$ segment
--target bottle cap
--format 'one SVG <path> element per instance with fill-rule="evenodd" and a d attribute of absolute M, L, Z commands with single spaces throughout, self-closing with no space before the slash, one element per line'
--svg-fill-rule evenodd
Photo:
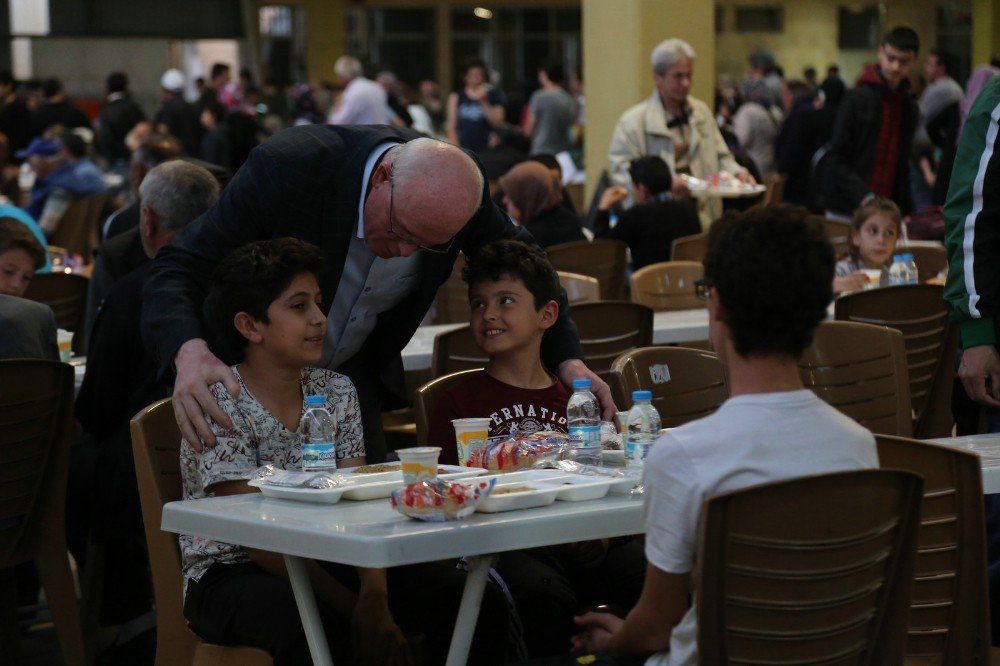
<path fill-rule="evenodd" d="M 648 390 L 635 390 L 632 394 L 633 401 L 644 400 L 652 400 L 652 392 Z"/>
<path fill-rule="evenodd" d="M 893 261 L 896 262 L 900 262 L 904 261 L 904 255 L 900 254 L 898 254 L 893 256 Z"/>
<path fill-rule="evenodd" d="M 903 256 L 904 261 L 912 261 L 913 257 L 912 253 L 904 253 Z"/>
<path fill-rule="evenodd" d="M 583 389 L 590 389 L 592 384 L 589 378 L 574 379 L 572 383 L 572 387 L 574 390 Z"/>
<path fill-rule="evenodd" d="M 310 395 L 306 397 L 306 404 L 309 406 L 325 406 L 326 402 L 326 398 L 321 395 Z"/>

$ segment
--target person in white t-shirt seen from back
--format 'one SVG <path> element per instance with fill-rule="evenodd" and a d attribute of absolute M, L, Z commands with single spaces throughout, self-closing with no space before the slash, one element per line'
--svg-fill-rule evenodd
<path fill-rule="evenodd" d="M 697 527 L 702 503 L 714 494 L 793 477 L 879 466 L 873 435 L 802 387 L 796 361 L 811 341 L 813 330 L 826 316 L 834 270 L 834 253 L 819 224 L 808 219 L 805 210 L 789 206 L 769 206 L 722 218 L 712 226 L 703 279 L 697 289 L 708 301 L 710 341 L 726 368 L 732 396 L 712 415 L 677 428 L 660 438 L 651 451 L 644 469 L 647 573 L 639 603 L 622 619 L 607 613 L 589 613 L 575 618 L 582 631 L 573 639 L 573 648 L 595 653 L 594 661 L 574 654 L 574 663 L 660 666 L 697 664 L 697 610 L 689 604 L 693 587 L 691 576 L 697 557 Z"/>

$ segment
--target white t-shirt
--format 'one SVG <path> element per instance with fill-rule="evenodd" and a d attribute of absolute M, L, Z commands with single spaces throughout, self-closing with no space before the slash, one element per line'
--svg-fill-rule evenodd
<path fill-rule="evenodd" d="M 702 504 L 710 495 L 798 476 L 879 467 L 873 434 L 819 399 L 809 389 L 790 392 L 743 395 L 728 399 L 715 414 L 675 429 L 659 439 L 650 453 L 644 469 L 646 535 L 645 550 L 648 561 L 666 573 L 687 574 L 694 569 L 699 515 Z M 697 665 L 697 612 L 693 605 L 672 632 L 669 650 L 655 654 L 646 661 L 646 666 Z"/>

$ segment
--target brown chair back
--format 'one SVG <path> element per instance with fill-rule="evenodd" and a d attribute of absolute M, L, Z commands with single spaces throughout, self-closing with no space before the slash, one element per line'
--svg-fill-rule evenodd
<path fill-rule="evenodd" d="M 440 286 L 435 297 L 435 309 L 434 324 L 462 323 L 469 322 L 469 309 L 468 286 L 462 279 L 462 271 L 466 264 L 465 254 L 460 254 L 454 265 L 451 276 Z"/>
<path fill-rule="evenodd" d="M 98 243 L 98 220 L 109 194 L 105 191 L 90 196 L 80 197 L 74 200 L 63 216 L 50 239 L 51 244 L 64 248 L 71 253 L 81 255 L 86 263 L 90 263 Z"/>
<path fill-rule="evenodd" d="M 624 409 L 630 405 L 632 392 L 638 390 L 650 390 L 653 395 L 652 403 L 660 415 L 663 427 L 675 427 L 710 414 L 717 410 L 730 395 L 723 366 L 716 354 L 708 351 L 678 347 L 656 346 L 637 349 L 619 356 L 612 365 L 612 372 L 619 384 L 624 403 L 618 404 L 619 408 Z"/>
<path fill-rule="evenodd" d="M 890 327 L 900 331 L 903 335 L 909 376 L 911 405 L 919 421 L 925 410 L 940 403 L 950 405 L 954 366 L 956 337 L 952 335 L 948 309 L 943 298 L 943 288 L 938 285 L 917 284 L 858 292 L 840 297 L 835 304 L 835 319 Z M 948 423 L 937 426 L 942 432 L 928 433 L 924 436 L 949 436 L 952 426 Z"/>
<path fill-rule="evenodd" d="M 439 377 L 464 370 L 484 368 L 488 362 L 488 357 L 475 342 L 470 326 L 466 325 L 451 331 L 437 335 L 434 341 L 431 369 L 434 377 Z"/>
<path fill-rule="evenodd" d="M 901 246 L 897 246 L 897 253 L 911 253 L 918 268 L 918 280 L 921 285 L 935 277 L 947 268 L 948 262 L 946 249 L 942 246 Z"/>
<path fill-rule="evenodd" d="M 595 278 L 587 275 L 562 271 L 557 271 L 560 283 L 567 294 L 568 301 L 571 306 L 585 302 L 595 302 L 601 300 L 600 287 L 599 281 Z"/>
<path fill-rule="evenodd" d="M 701 262 L 707 252 L 708 246 L 708 231 L 700 233 L 682 237 L 676 239 L 671 243 L 670 261 L 692 261 Z"/>
<path fill-rule="evenodd" d="M 653 311 L 645 305 L 623 301 L 603 301 L 595 303 L 583 303 L 572 308 L 570 314 L 577 326 L 584 359 L 589 369 L 596 373 L 603 373 L 609 371 L 615 359 L 625 352 L 652 344 L 653 322 Z"/>
<path fill-rule="evenodd" d="M 812 344 L 805 351 L 798 364 L 802 382 L 822 399 L 875 433 L 908 436 L 912 434 L 911 406 L 905 348 L 902 334 L 895 329 L 867 324 L 829 320 L 820 324 L 815 330 Z"/>
<path fill-rule="evenodd" d="M 857 664 L 871 666 L 902 663 L 920 512 L 921 479 L 912 473 L 893 470 L 862 470 L 803 477 L 751 487 L 710 497 L 701 509 L 696 587 L 699 662 L 705 664 Z"/>
<path fill-rule="evenodd" d="M 696 298 L 694 282 L 704 276 L 703 265 L 698 262 L 672 261 L 651 264 L 634 272 L 631 277 L 631 296 L 633 301 L 650 307 L 656 311 L 686 310 L 706 307 L 706 302 Z"/>
<path fill-rule="evenodd" d="M 910 471 L 924 478 L 921 520 L 909 618 L 909 630 L 906 655 L 942 664 L 980 664 L 984 666 L 990 663 L 990 634 L 989 611 L 986 592 L 988 588 L 981 466 L 978 456 L 971 452 L 905 438 L 877 435 L 876 439 L 881 467 Z"/>
<path fill-rule="evenodd" d="M 626 283 L 625 278 L 627 245 L 622 241 L 610 239 L 597 239 L 593 241 L 576 241 L 554 245 L 545 249 L 551 263 L 556 270 L 587 275 L 597 278 L 600 283 L 602 300 L 620 300 L 626 298 Z"/>
<path fill-rule="evenodd" d="M 783 199 L 783 195 L 787 179 L 787 175 L 776 174 L 772 173 L 764 177 L 765 191 L 760 205 L 768 205 L 781 203 Z"/>
<path fill-rule="evenodd" d="M 66 663 L 83 666 L 86 662 L 79 612 L 65 539 L 65 497 L 68 474 L 70 441 L 73 434 L 73 370 L 69 365 L 47 360 L 0 360 L 0 513 L 0 577 L 12 576 L 11 567 L 33 560 L 39 571 Z M 17 635 L 16 609 L 0 608 L 0 638 Z M 0 594 L 0 606 L 11 600 Z M 14 627 L 5 625 L 8 619 L 13 620 Z"/>
<path fill-rule="evenodd" d="M 80 275 L 63 273 L 40 273 L 33 277 L 23 298 L 46 304 L 54 311 L 57 327 L 74 332 L 73 345 L 73 352 L 78 355 L 86 353 L 85 326 L 87 296 L 89 284 L 89 279 Z"/>
<path fill-rule="evenodd" d="M 834 248 L 835 254 L 838 259 L 842 258 L 848 254 L 851 229 L 851 223 L 848 221 L 832 219 L 816 215 L 818 216 L 811 216 L 822 224 L 827 238 Z"/>
<path fill-rule="evenodd" d="M 414 394 L 414 411 L 416 427 L 417 446 L 428 446 L 428 439 L 429 426 L 439 399 L 446 391 L 462 381 L 483 372 L 482 367 L 453 373 L 438 377 L 417 388 Z M 434 446 L 442 443 L 435 442 Z"/>

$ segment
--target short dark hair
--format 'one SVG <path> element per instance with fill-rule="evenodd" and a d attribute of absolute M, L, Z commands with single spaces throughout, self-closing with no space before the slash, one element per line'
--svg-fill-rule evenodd
<path fill-rule="evenodd" d="M 928 56 L 934 56 L 937 60 L 938 64 L 950 75 L 953 73 L 954 67 L 954 58 L 947 52 L 937 49 L 933 49 L 928 52 Z"/>
<path fill-rule="evenodd" d="M 126 76 L 123 72 L 114 72 L 109 74 L 106 80 L 106 88 L 109 93 L 124 92 L 127 88 L 128 84 L 128 80 Z"/>
<path fill-rule="evenodd" d="M 12 86 L 16 83 L 10 70 L 0 70 L 0 85 L 8 86 Z"/>
<path fill-rule="evenodd" d="M 233 321 L 237 313 L 245 312 L 255 319 L 266 323 L 268 308 L 299 274 L 308 273 L 318 276 L 324 262 L 324 255 L 318 247 L 295 238 L 285 237 L 249 243 L 231 252 L 215 269 L 204 308 L 212 348 L 227 362 L 237 362 L 248 342 L 235 327 Z"/>
<path fill-rule="evenodd" d="M 44 266 L 47 260 L 47 251 L 25 224 L 15 218 L 3 216 L 0 220 L 0 254 L 13 250 L 22 250 L 28 254 L 33 263 L 36 270 Z"/>
<path fill-rule="evenodd" d="M 477 58 L 470 58 L 463 62 L 462 72 L 463 76 L 468 73 L 469 70 L 473 68 L 481 68 L 488 79 L 489 74 L 489 70 L 484 60 Z"/>
<path fill-rule="evenodd" d="M 56 137 L 62 145 L 74 158 L 78 159 L 87 155 L 87 145 L 83 138 L 79 135 L 70 130 L 64 130 Z"/>
<path fill-rule="evenodd" d="M 210 71 L 210 79 L 213 79 L 230 71 L 231 69 L 230 65 L 224 63 L 218 62 L 213 64 Z"/>
<path fill-rule="evenodd" d="M 548 302 L 559 298 L 561 291 L 558 275 L 543 251 L 516 240 L 501 240 L 489 243 L 481 248 L 472 256 L 468 258 L 468 262 L 462 273 L 463 280 L 468 284 L 470 292 L 474 286 L 486 281 L 497 281 L 506 277 L 521 281 L 532 295 L 536 310 L 540 309 Z"/>
<path fill-rule="evenodd" d="M 561 84 L 565 78 L 565 72 L 561 63 L 553 59 L 545 59 L 539 64 L 538 69 L 545 72 L 548 79 L 554 83 Z"/>
<path fill-rule="evenodd" d="M 42 92 L 45 97 L 51 97 L 56 95 L 63 91 L 63 84 L 60 79 L 53 77 L 45 79 L 42 83 Z"/>
<path fill-rule="evenodd" d="M 170 159 L 176 158 L 183 154 L 183 147 L 178 139 L 169 134 L 153 132 L 133 153 L 131 160 L 150 169 Z"/>
<path fill-rule="evenodd" d="M 916 32 L 911 28 L 907 26 L 896 26 L 884 35 L 881 44 L 882 46 L 889 45 L 901 51 L 909 51 L 915 54 L 919 52 L 919 38 Z"/>
<path fill-rule="evenodd" d="M 703 262 L 706 280 L 714 287 L 725 311 L 735 350 L 743 357 L 780 355 L 798 358 L 811 341 L 814 328 L 827 316 L 827 307 L 831 300 L 835 261 L 833 248 L 825 237 L 823 225 L 802 207 L 780 204 L 753 208 L 741 214 L 729 213 L 714 223 L 709 231 L 709 247 Z"/>
<path fill-rule="evenodd" d="M 654 195 L 671 190 L 673 178 L 669 165 L 658 155 L 650 155 L 632 159 L 629 168 L 629 174 L 634 185 L 642 184 Z"/>
<path fill-rule="evenodd" d="M 562 174 L 562 167 L 555 155 L 548 153 L 539 153 L 529 156 L 528 160 L 541 164 L 551 170 L 557 170 Z"/>

